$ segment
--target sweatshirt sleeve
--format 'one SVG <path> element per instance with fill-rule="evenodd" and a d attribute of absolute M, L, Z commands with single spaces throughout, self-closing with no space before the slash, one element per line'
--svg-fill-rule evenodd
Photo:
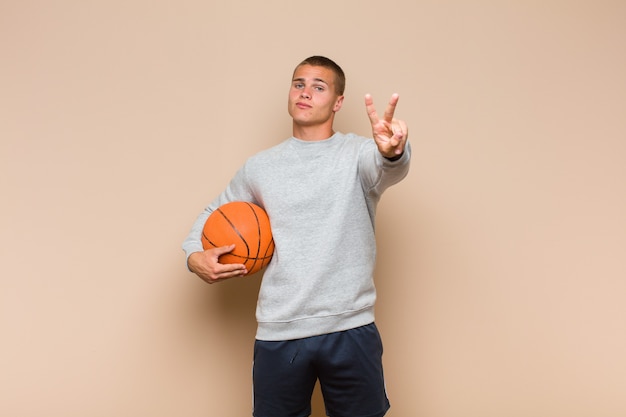
<path fill-rule="evenodd" d="M 359 163 L 359 171 L 364 190 L 370 195 L 378 197 L 388 188 L 402 180 L 408 173 L 410 165 L 411 155 L 411 147 L 409 142 L 406 143 L 404 151 L 401 157 L 393 161 L 386 158 L 379 152 L 374 141 L 369 139 L 364 145 L 361 151 Z"/>
<path fill-rule="evenodd" d="M 201 240 L 204 224 L 213 211 L 225 203 L 236 201 L 246 201 L 255 202 L 252 193 L 249 188 L 246 178 L 246 165 L 244 165 L 235 175 L 231 180 L 224 191 L 219 195 L 198 215 L 181 247 L 188 258 L 192 253 L 199 252 L 204 250 Z"/>

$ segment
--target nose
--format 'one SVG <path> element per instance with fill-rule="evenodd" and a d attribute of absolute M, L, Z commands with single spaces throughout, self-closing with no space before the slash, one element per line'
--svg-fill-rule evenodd
<path fill-rule="evenodd" d="M 303 88 L 301 92 L 301 97 L 306 99 L 310 99 L 311 97 L 311 96 L 308 89 L 307 88 Z"/>

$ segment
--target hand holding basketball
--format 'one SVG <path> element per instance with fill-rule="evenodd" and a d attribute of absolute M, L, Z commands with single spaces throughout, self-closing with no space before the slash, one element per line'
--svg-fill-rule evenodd
<path fill-rule="evenodd" d="M 205 281 L 210 284 L 226 279 L 243 276 L 248 273 L 244 264 L 223 264 L 219 263 L 219 257 L 224 254 L 231 252 L 236 245 L 231 245 L 207 250 L 200 252 L 196 252 L 190 255 L 188 259 L 188 265 L 189 269 Z"/>
<path fill-rule="evenodd" d="M 405 122 L 394 118 L 395 109 L 399 98 L 398 94 L 393 94 L 387 106 L 382 119 L 380 119 L 374 106 L 373 99 L 370 94 L 365 94 L 365 101 L 366 109 L 372 128 L 373 137 L 381 154 L 387 158 L 391 158 L 402 154 L 406 142 L 408 137 L 408 128 Z"/>
<path fill-rule="evenodd" d="M 203 230 L 201 239 L 206 259 L 202 264 L 206 266 L 209 273 L 208 277 L 211 281 L 256 273 L 268 265 L 273 255 L 274 247 L 274 242 L 268 215 L 261 207 L 250 202 L 234 201 L 223 205 L 213 211 L 206 221 Z M 227 264 L 232 266 L 226 269 L 222 269 Z M 232 265 L 236 265 L 238 269 L 233 269 Z"/>

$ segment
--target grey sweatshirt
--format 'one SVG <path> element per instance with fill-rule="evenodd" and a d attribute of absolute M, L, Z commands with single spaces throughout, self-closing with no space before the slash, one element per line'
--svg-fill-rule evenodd
<path fill-rule="evenodd" d="M 201 235 L 205 221 L 216 208 L 230 201 L 251 201 L 264 208 L 270 219 L 275 245 L 274 255 L 263 276 L 257 304 L 257 339 L 272 341 L 296 339 L 350 329 L 373 322 L 376 296 L 373 274 L 376 256 L 376 245 L 374 232 L 376 207 L 383 191 L 406 176 L 410 160 L 410 146 L 408 142 L 401 159 L 389 161 L 380 154 L 374 141 L 352 134 L 337 133 L 327 140 L 310 142 L 292 138 L 250 157 L 232 179 L 224 191 L 199 215 L 182 246 L 187 255 L 202 250 Z"/>

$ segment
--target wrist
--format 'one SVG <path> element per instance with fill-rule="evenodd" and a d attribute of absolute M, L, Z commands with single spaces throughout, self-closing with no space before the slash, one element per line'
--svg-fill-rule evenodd
<path fill-rule="evenodd" d="M 187 267 L 189 270 L 190 271 L 195 273 L 195 265 L 194 258 L 197 258 L 197 254 L 202 253 L 200 252 L 192 252 L 187 258 Z"/>
<path fill-rule="evenodd" d="M 391 162 L 399 160 L 403 155 L 404 153 L 404 151 L 401 153 L 390 157 L 383 155 L 384 158 Z"/>

